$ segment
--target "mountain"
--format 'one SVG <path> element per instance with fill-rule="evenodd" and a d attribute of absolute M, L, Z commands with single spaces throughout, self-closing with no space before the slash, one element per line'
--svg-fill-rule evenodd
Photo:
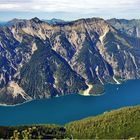
<path fill-rule="evenodd" d="M 14 19 L 14 22 L 10 23 L 9 26 L 0 27 L 0 93 L 0 103 L 5 104 L 16 104 L 35 99 L 51 98 L 68 94 L 80 93 L 84 95 L 97 94 L 103 92 L 103 85 L 109 83 L 119 83 L 124 80 L 140 78 L 140 52 L 139 45 L 140 39 L 136 37 L 133 37 L 121 32 L 104 20 L 100 18 L 81 19 L 63 24 L 51 25 L 37 18 L 34 18 L 30 20 L 22 20 Z"/>
<path fill-rule="evenodd" d="M 68 23 L 66 21 L 59 19 L 54 18 L 50 20 L 41 20 L 44 21 L 50 24 L 50 25 L 63 24 Z"/>
<path fill-rule="evenodd" d="M 114 19 L 107 20 L 107 22 L 123 33 L 125 33 L 131 36 L 136 37 L 140 37 L 140 20 L 138 19 L 127 20 L 125 19 L 118 19 L 112 18 Z"/>
<path fill-rule="evenodd" d="M 6 25 L 7 22 L 0 21 L 0 26 L 2 26 Z"/>
<path fill-rule="evenodd" d="M 19 126 L 0 126 L 0 138 L 3 139 L 140 139 L 140 110 L 140 106 L 135 106 L 137 107 L 129 107 L 109 112 L 107 112 L 101 115 L 95 117 L 91 117 L 78 121 L 71 122 L 63 126 L 55 125 L 47 125 L 49 124 L 43 125 L 39 125 Z"/>

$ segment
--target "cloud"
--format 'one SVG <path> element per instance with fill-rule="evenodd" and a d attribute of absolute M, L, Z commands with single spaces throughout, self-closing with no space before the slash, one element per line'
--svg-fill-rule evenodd
<path fill-rule="evenodd" d="M 14 13 L 14 15 L 12 16 L 18 15 L 20 15 L 16 13 L 23 13 L 23 12 L 30 13 L 30 15 L 36 15 L 40 14 L 41 17 L 43 17 L 41 15 L 52 15 L 55 17 L 62 18 L 64 17 L 69 18 L 74 17 L 76 18 L 94 16 L 98 16 L 108 18 L 110 17 L 131 18 L 139 17 L 138 13 L 140 13 L 140 0 L 0 0 L 0 13 L 5 12 Z M 23 16 L 25 14 L 21 15 Z"/>
<path fill-rule="evenodd" d="M 119 9 L 119 8 L 123 9 L 128 9 L 133 7 L 136 6 L 136 7 L 140 6 L 140 4 L 138 0 L 21 0 L 0 0 L 0 11 L 4 11 L 8 10 L 15 11 L 25 11 L 36 12 L 40 11 L 45 12 L 51 11 L 52 12 L 58 11 L 69 12 L 80 12 L 84 10 L 84 12 L 90 10 L 90 13 L 92 10 L 99 9 L 99 10 L 106 9 L 106 10 L 113 9 Z"/>
<path fill-rule="evenodd" d="M 0 10 L 5 10 L 10 9 L 8 10 L 12 9 L 10 10 L 17 8 L 21 7 L 20 6 L 16 4 L 0 4 Z"/>

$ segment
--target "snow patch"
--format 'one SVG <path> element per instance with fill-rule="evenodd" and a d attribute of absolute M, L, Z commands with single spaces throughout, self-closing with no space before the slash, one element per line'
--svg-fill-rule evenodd
<path fill-rule="evenodd" d="M 122 84 L 116 79 L 113 75 L 113 79 L 116 83 L 117 84 Z"/>
<path fill-rule="evenodd" d="M 136 32 L 138 38 L 139 36 L 139 31 L 138 27 L 136 27 Z"/>
<path fill-rule="evenodd" d="M 94 76 L 91 66 L 90 69 L 91 72 L 93 78 Z"/>
<path fill-rule="evenodd" d="M 34 53 L 37 49 L 36 43 L 33 43 L 32 46 L 32 54 L 34 54 Z"/>
<path fill-rule="evenodd" d="M 89 49 L 88 48 L 89 52 L 89 53 L 93 54 L 93 52 Z"/>
<path fill-rule="evenodd" d="M 120 49 L 120 45 L 117 44 L 117 47 L 119 51 Z"/>
<path fill-rule="evenodd" d="M 130 57 L 131 57 L 134 64 L 136 68 L 137 69 L 138 69 L 135 59 L 135 57 L 130 53 L 129 52 Z"/>
<path fill-rule="evenodd" d="M 104 85 L 104 84 L 99 75 L 99 68 L 98 65 L 95 69 L 96 73 L 97 76 L 102 85 Z"/>

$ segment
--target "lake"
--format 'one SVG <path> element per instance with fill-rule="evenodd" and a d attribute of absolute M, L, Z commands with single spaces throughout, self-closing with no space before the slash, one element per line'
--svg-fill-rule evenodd
<path fill-rule="evenodd" d="M 0 125 L 14 125 L 35 124 L 44 124 L 48 123 L 63 124 L 67 123 L 71 121 L 78 120 L 86 117 L 93 116 L 112 110 L 117 109 L 123 107 L 136 105 L 140 104 L 140 80 L 132 80 L 124 83 L 120 85 L 115 85 L 109 84 L 105 86 L 105 93 L 101 96 L 82 96 L 78 94 L 74 94 L 46 100 L 47 99 L 40 100 L 36 100 L 22 104 L 23 105 L 11 106 L 0 106 Z"/>

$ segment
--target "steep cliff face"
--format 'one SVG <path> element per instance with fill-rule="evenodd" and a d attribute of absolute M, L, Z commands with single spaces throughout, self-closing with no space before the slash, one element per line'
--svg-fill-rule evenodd
<path fill-rule="evenodd" d="M 104 20 L 99 18 L 83 19 L 67 23 L 51 25 L 36 18 L 29 20 L 15 20 L 11 22 L 5 27 L 0 28 L 0 93 L 0 103 L 13 104 L 34 99 L 49 98 L 66 94 L 78 93 L 79 92 L 88 95 L 95 92 L 96 87 L 103 85 L 106 83 L 119 83 L 123 78 L 124 80 L 131 79 L 136 79 L 140 77 L 140 47 L 138 43 L 140 39 L 135 37 L 135 38 L 122 33 L 113 27 Z"/>
<path fill-rule="evenodd" d="M 115 77 L 127 79 L 130 79 L 139 77 L 139 69 L 140 64 L 139 59 L 139 55 L 136 55 L 140 52 L 139 47 L 135 42 L 135 41 L 139 42 L 140 40 L 137 38 L 134 39 L 126 36 L 125 34 L 122 34 L 102 19 L 92 18 L 94 19 L 84 19 L 80 20 L 67 24 L 63 26 L 57 31 L 56 36 L 50 37 L 52 43 L 53 49 L 66 59 L 74 70 L 81 75 L 85 79 L 87 83 L 100 84 L 116 81 Z"/>
<path fill-rule="evenodd" d="M 114 19 L 107 20 L 107 22 L 123 33 L 125 33 L 131 36 L 136 37 L 140 37 L 140 20 L 138 19 L 127 20 L 125 19 L 118 19 L 112 18 Z"/>

